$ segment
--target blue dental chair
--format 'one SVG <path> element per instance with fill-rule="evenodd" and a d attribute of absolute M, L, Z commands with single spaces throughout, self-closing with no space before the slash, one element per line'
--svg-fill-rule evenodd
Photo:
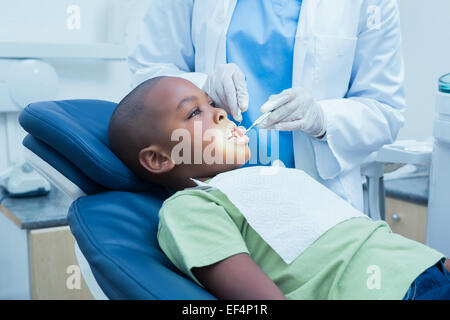
<path fill-rule="evenodd" d="M 75 251 L 86 281 L 95 298 L 124 299 L 181 299 L 198 300 L 215 299 L 215 297 L 178 271 L 160 249 L 157 241 L 158 213 L 163 201 L 173 194 L 171 190 L 146 183 L 137 178 L 110 150 L 107 134 L 108 122 L 117 104 L 109 102 L 96 100 L 69 100 L 67 101 L 39 102 L 28 105 L 20 115 L 19 122 L 28 134 L 23 142 L 25 149 L 25 158 L 34 168 L 74 200 L 68 212 L 68 222 L 76 241 Z"/>
<path fill-rule="evenodd" d="M 211 294 L 179 272 L 162 252 L 157 242 L 158 213 L 163 201 L 171 195 L 173 191 L 141 181 L 110 151 L 107 135 L 109 120 L 117 104 L 109 102 L 96 100 L 70 100 L 66 101 L 40 102 L 28 105 L 20 115 L 19 122 L 29 134 L 23 141 L 26 161 L 74 201 L 68 212 L 68 222 L 76 241 L 74 249 L 84 277 L 93 296 L 98 299 L 182 299 L 197 300 L 216 299 Z M 388 145 L 368 159 L 361 172 L 368 180 L 367 212 L 372 218 L 383 217 L 378 204 L 385 202 L 379 183 L 383 173 L 383 162 L 418 163 L 429 162 L 430 154 L 404 151 Z"/>

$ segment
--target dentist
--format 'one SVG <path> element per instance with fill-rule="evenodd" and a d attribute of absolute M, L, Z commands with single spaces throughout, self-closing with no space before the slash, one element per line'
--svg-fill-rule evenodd
<path fill-rule="evenodd" d="M 394 0 L 173 0 L 152 0 L 141 26 L 137 47 L 129 58 L 129 65 L 134 77 L 134 85 L 157 76 L 178 76 L 189 80 L 207 92 L 219 107 L 223 108 L 237 121 L 248 127 L 264 112 L 274 110 L 259 128 L 277 130 L 267 132 L 267 136 L 257 135 L 259 152 L 252 152 L 253 164 L 266 164 L 261 154 L 267 153 L 275 139 L 279 147 L 279 158 L 287 166 L 303 170 L 361 210 L 363 206 L 360 165 L 372 153 L 380 149 L 383 145 L 393 143 L 404 121 L 405 100 L 403 87 L 404 75 L 398 5 Z"/>

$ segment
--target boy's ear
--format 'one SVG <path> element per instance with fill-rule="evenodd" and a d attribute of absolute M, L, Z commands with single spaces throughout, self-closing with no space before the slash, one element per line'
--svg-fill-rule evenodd
<path fill-rule="evenodd" d="M 159 146 L 152 145 L 142 149 L 139 153 L 139 161 L 142 166 L 147 170 L 151 172 L 156 174 L 160 174 L 165 173 L 171 170 L 175 167 L 175 163 L 171 158 L 169 154 L 165 153 Z"/>

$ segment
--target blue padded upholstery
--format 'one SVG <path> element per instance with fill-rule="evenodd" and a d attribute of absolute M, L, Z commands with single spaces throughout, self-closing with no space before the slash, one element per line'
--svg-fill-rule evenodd
<path fill-rule="evenodd" d="M 94 276 L 102 289 L 110 299 L 191 299 L 198 300 L 215 298 L 191 280 L 180 274 L 160 249 L 157 242 L 158 212 L 162 202 L 148 194 L 140 193 L 119 192 L 115 191 L 81 198 L 74 202 L 69 210 L 68 219 L 71 230 L 74 235 L 83 254 L 87 257 Z"/>
<path fill-rule="evenodd" d="M 35 138 L 44 142 L 62 155 L 85 175 L 106 189 L 136 192 L 151 190 L 155 188 L 136 177 L 114 154 L 109 148 L 108 133 L 109 120 L 117 104 L 111 102 L 95 100 L 68 100 L 64 101 L 40 102 L 29 104 L 20 115 L 19 121 L 23 128 Z"/>
<path fill-rule="evenodd" d="M 135 176 L 110 150 L 107 134 L 108 123 L 116 104 L 110 102 L 94 100 L 70 100 L 66 101 L 42 102 L 30 104 L 21 114 L 19 119 L 22 126 L 29 134 L 24 140 L 24 145 L 81 188 L 89 196 L 80 198 L 71 205 L 68 215 L 68 222 L 80 248 L 87 260 L 99 285 L 107 296 L 112 299 L 215 299 L 212 295 L 179 272 L 161 251 L 157 242 L 158 214 L 161 203 L 174 192 L 158 186 L 146 184 Z"/>
<path fill-rule="evenodd" d="M 104 187 L 99 185 L 86 176 L 84 173 L 77 168 L 69 161 L 55 150 L 43 142 L 28 134 L 23 141 L 24 146 L 49 164 L 68 179 L 78 186 L 81 190 L 87 194 L 93 194 L 105 191 Z"/>

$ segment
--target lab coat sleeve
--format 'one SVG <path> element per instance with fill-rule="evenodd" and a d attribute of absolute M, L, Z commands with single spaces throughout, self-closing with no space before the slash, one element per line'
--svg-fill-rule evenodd
<path fill-rule="evenodd" d="M 386 0 L 368 0 L 363 7 L 355 56 L 349 88 L 345 98 L 319 101 L 324 111 L 327 125 L 327 133 L 325 141 L 314 140 L 313 145 L 316 156 L 316 165 L 320 176 L 324 179 L 331 179 L 358 166 L 372 153 L 378 150 L 385 144 L 390 144 L 394 142 L 404 122 L 403 114 L 405 107 L 404 84 L 404 68 L 401 45 L 401 38 L 398 5 L 396 1 Z M 379 24 L 374 24 L 377 20 L 369 21 L 369 15 L 378 12 L 374 11 L 379 9 L 380 17 Z"/>
<path fill-rule="evenodd" d="M 193 4 L 194 0 L 151 0 L 146 14 L 140 25 L 138 36 L 138 43 L 136 48 L 128 58 L 129 67 L 133 75 L 133 86 L 136 86 L 148 79 L 160 76 L 174 76 L 184 78 L 194 83 L 201 89 L 206 81 L 207 75 L 199 72 L 193 72 L 195 68 L 194 57 L 195 52 L 191 35 L 191 27 Z"/>

